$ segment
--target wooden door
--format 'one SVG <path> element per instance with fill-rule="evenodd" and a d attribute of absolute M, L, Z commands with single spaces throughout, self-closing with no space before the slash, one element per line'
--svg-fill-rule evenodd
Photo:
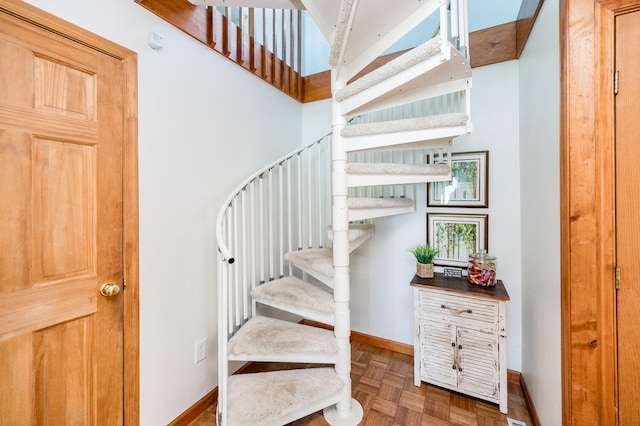
<path fill-rule="evenodd" d="M 638 319 L 640 314 L 640 207 L 638 203 L 640 196 L 640 84 L 638 77 L 640 70 L 640 56 L 637 51 L 640 44 L 640 11 L 617 16 L 616 21 L 616 68 L 619 74 L 619 91 L 616 97 L 616 232 L 617 265 L 620 269 L 620 288 L 617 292 L 617 329 L 619 416 L 619 424 L 625 426 L 640 425 L 640 323 Z"/>
<path fill-rule="evenodd" d="M 0 423 L 10 425 L 68 425 L 123 425 L 123 291 L 109 298 L 100 294 L 101 284 L 112 282 L 122 287 L 124 268 L 123 182 L 125 86 L 123 67 L 118 59 L 6 14 L 0 14 Z"/>

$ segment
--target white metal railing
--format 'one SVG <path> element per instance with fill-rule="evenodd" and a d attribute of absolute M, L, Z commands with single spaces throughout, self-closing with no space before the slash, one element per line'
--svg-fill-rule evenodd
<path fill-rule="evenodd" d="M 250 296 L 250 291 L 259 284 L 292 274 L 290 267 L 284 261 L 284 253 L 305 248 L 318 248 L 326 245 L 326 228 L 330 219 L 330 146 L 331 135 L 327 136 L 280 159 L 265 167 L 239 185 L 225 201 L 216 221 L 216 238 L 218 246 L 218 332 L 220 407 L 226 407 L 226 383 L 229 374 L 227 356 L 227 341 L 242 325 L 256 314 L 256 307 Z"/>
<path fill-rule="evenodd" d="M 467 60 L 470 60 L 468 41 L 468 23 L 467 0 L 450 0 L 449 10 L 450 8 L 450 26 L 449 39 L 452 44 L 464 55 Z"/>
<path fill-rule="evenodd" d="M 290 274 L 283 261 L 283 253 L 304 248 L 322 247 L 326 241 L 326 229 L 330 207 L 329 143 L 332 136 L 328 135 L 323 138 L 280 159 L 267 166 L 242 183 L 225 202 L 216 222 L 216 237 L 223 264 L 232 269 L 228 273 L 232 281 L 251 282 L 252 286 Z M 237 315 L 242 318 L 234 323 L 232 330 L 251 317 L 251 312 L 241 311 Z"/>

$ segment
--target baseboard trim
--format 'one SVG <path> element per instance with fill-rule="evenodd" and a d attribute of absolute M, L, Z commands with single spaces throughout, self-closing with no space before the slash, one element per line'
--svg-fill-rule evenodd
<path fill-rule="evenodd" d="M 524 397 L 530 413 L 531 419 L 533 426 L 541 426 L 541 424 L 535 408 L 534 404 L 525 382 L 524 377 L 521 373 L 520 375 L 520 386 L 522 390 Z"/>
<path fill-rule="evenodd" d="M 351 340 L 356 342 L 365 343 L 379 348 L 386 349 L 399 353 L 412 356 L 414 355 L 413 345 L 398 342 L 351 330 Z M 302 323 L 308 325 L 326 329 L 333 330 L 333 326 L 322 323 L 309 320 L 303 320 Z"/>
<path fill-rule="evenodd" d="M 539 418 L 536 411 L 532 400 L 525 382 L 524 377 L 520 372 L 512 370 L 507 370 L 507 381 L 515 384 L 519 385 L 523 393 L 524 398 L 531 417 L 532 426 L 541 426 Z"/>
<path fill-rule="evenodd" d="M 507 369 L 507 381 L 512 383 L 519 384 L 520 384 L 521 380 L 521 373 L 517 371 L 513 370 Z"/>
<path fill-rule="evenodd" d="M 201 414 L 210 406 L 217 403 L 218 395 L 218 388 L 217 386 L 208 393 L 174 420 L 167 425 L 170 426 L 187 426 L 190 422 L 194 420 Z"/>

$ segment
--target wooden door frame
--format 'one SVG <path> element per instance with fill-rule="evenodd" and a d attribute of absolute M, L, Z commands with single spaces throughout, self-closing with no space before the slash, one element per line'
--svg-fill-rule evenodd
<path fill-rule="evenodd" d="M 561 100 L 561 269 L 563 424 L 576 426 L 585 424 L 614 425 L 618 424 L 617 397 L 615 290 L 614 284 L 615 254 L 615 137 L 613 82 L 615 15 L 640 9 L 640 0 L 560 0 Z"/>
<path fill-rule="evenodd" d="M 124 421 L 125 425 L 139 425 L 139 239 L 138 172 L 137 65 L 137 54 L 134 52 L 67 22 L 35 7 L 18 0 L 0 0 L 0 12 L 8 14 L 41 28 L 115 58 L 122 62 L 125 79 L 124 83 L 125 97 L 123 116 L 124 130 L 123 210 L 124 230 L 124 264 L 127 289 L 123 292 L 124 302 Z"/>

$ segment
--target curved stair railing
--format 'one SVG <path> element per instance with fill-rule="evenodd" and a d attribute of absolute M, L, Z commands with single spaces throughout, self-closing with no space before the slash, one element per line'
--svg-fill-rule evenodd
<path fill-rule="evenodd" d="M 284 259 L 285 253 L 306 248 L 322 248 L 326 243 L 326 229 L 330 215 L 329 180 L 330 134 L 277 160 L 255 173 L 236 188 L 223 204 L 216 221 L 216 238 L 218 246 L 218 286 L 219 384 L 220 406 L 226 406 L 226 380 L 229 376 L 228 353 L 227 342 L 248 320 L 256 315 L 256 304 L 251 297 L 251 292 L 257 285 L 293 274 L 291 268 Z"/>

